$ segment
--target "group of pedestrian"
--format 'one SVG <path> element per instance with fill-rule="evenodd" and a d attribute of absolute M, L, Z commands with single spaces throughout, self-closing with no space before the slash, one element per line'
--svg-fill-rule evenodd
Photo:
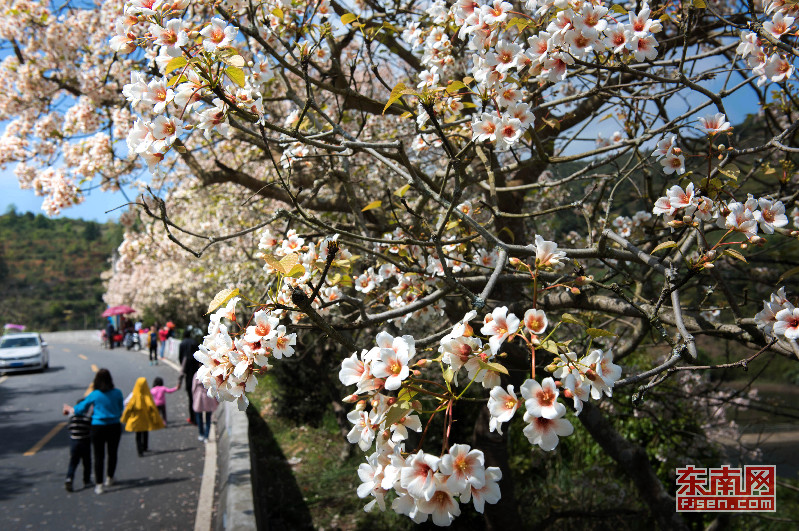
<path fill-rule="evenodd" d="M 147 334 L 147 340 L 148 344 L 150 365 L 158 365 L 159 353 L 159 344 L 160 346 L 160 358 L 164 359 L 167 340 L 174 335 L 175 324 L 169 320 L 164 326 L 159 328 L 157 323 L 150 327 Z"/>
<path fill-rule="evenodd" d="M 195 377 L 199 364 L 193 356 L 198 344 L 188 335 L 184 334 L 184 340 L 181 344 L 181 373 L 177 386 L 170 388 L 165 386 L 162 378 L 156 376 L 150 389 L 145 377 L 138 378 L 130 395 L 124 399 L 121 391 L 115 387 L 111 374 L 107 369 L 98 369 L 93 382 L 93 390 L 73 407 L 64 403 L 63 415 L 71 415 L 68 425 L 71 440 L 70 457 L 65 486 L 67 491 L 72 492 L 74 479 L 78 466 L 82 462 L 84 488 L 94 487 L 95 493 L 102 494 L 104 489 L 113 485 L 118 459 L 118 450 L 124 422 L 126 431 L 135 433 L 137 452 L 141 458 L 149 449 L 149 432 L 166 427 L 166 395 L 178 391 L 185 379 L 189 398 L 189 421 L 198 426 L 198 439 L 207 443 L 210 429 L 211 415 L 218 405 L 217 401 L 208 395 L 205 388 Z M 93 452 L 95 483 L 92 483 L 90 473 Z M 107 468 L 104 466 L 107 454 Z"/>

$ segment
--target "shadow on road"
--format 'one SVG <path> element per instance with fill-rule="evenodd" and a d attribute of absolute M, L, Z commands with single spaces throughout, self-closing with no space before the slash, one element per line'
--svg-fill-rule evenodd
<path fill-rule="evenodd" d="M 192 479 L 186 475 L 182 477 L 173 477 L 153 479 L 149 478 L 138 478 L 121 480 L 114 484 L 114 486 L 110 488 L 110 491 L 122 490 L 146 487 L 152 487 L 160 485 L 178 483 Z"/>

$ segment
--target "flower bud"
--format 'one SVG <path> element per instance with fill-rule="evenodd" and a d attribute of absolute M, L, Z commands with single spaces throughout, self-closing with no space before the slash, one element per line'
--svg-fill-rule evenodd
<path fill-rule="evenodd" d="M 692 219 L 691 217 L 686 215 L 687 216 L 684 216 L 682 220 L 684 224 L 689 225 L 692 223 Z"/>
<path fill-rule="evenodd" d="M 347 396 L 342 399 L 342 402 L 347 403 L 355 403 L 358 399 L 358 395 L 356 394 L 352 394 Z"/>
<path fill-rule="evenodd" d="M 714 250 L 709 250 L 705 255 L 706 259 L 709 260 L 713 260 L 716 258 L 717 254 L 718 253 Z"/>
<path fill-rule="evenodd" d="M 551 373 L 555 371 L 558 367 L 557 363 L 551 363 L 551 364 L 545 367 L 545 369 L 546 371 Z"/>
<path fill-rule="evenodd" d="M 764 244 L 765 243 L 765 239 L 761 237 L 756 235 L 757 236 L 753 236 L 750 240 L 750 243 L 754 244 L 759 246 Z"/>
<path fill-rule="evenodd" d="M 581 292 L 581 291 L 578 287 L 574 287 L 574 286 L 570 288 L 569 287 L 570 292 L 575 295 L 579 295 Z"/>
<path fill-rule="evenodd" d="M 585 276 L 581 276 L 577 277 L 576 282 L 577 285 L 581 286 L 585 285 L 589 283 L 594 279 L 593 275 L 589 275 Z"/>
<path fill-rule="evenodd" d="M 424 358 L 422 359 L 421 359 L 416 362 L 416 366 L 420 368 L 423 368 L 430 364 L 430 360 L 425 358 Z"/>
<path fill-rule="evenodd" d="M 722 143 L 720 143 L 717 147 L 718 150 L 722 151 L 726 149 L 726 146 Z"/>
<path fill-rule="evenodd" d="M 379 407 L 380 405 L 380 399 L 376 397 L 375 397 L 371 400 L 370 404 L 373 409 L 375 409 Z"/>
<path fill-rule="evenodd" d="M 562 392 L 563 396 L 566 398 L 573 398 L 573 396 L 572 392 L 568 389 L 564 389 Z"/>
<path fill-rule="evenodd" d="M 708 262 L 708 263 L 703 264 L 704 269 L 712 269 L 716 266 L 712 263 Z"/>
<path fill-rule="evenodd" d="M 362 400 L 358 401 L 355 407 L 355 410 L 358 411 L 362 411 L 366 409 L 366 400 Z"/>
<path fill-rule="evenodd" d="M 386 405 L 389 406 L 390 406 L 396 403 L 397 401 L 397 397 L 388 397 L 386 400 Z"/>
<path fill-rule="evenodd" d="M 683 221 L 679 220 L 672 220 L 667 223 L 668 226 L 673 228 L 677 228 L 682 226 L 683 225 Z"/>
<path fill-rule="evenodd" d="M 417 370 L 412 370 L 411 373 L 413 376 L 417 377 L 421 376 L 421 371 Z"/>
<path fill-rule="evenodd" d="M 746 242 L 744 242 L 740 244 L 740 247 L 742 250 L 747 249 L 748 245 Z"/>
<path fill-rule="evenodd" d="M 420 401 L 418 400 L 413 400 L 410 405 L 411 405 L 411 408 L 415 410 L 420 411 L 422 410 L 422 405 Z"/>
<path fill-rule="evenodd" d="M 521 265 L 521 261 L 519 258 L 515 257 L 511 257 L 509 260 L 509 264 L 514 267 Z"/>

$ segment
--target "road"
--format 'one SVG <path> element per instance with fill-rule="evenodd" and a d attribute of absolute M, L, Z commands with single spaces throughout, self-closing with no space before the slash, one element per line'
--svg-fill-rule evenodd
<path fill-rule="evenodd" d="M 60 414 L 62 403 L 74 403 L 83 396 L 94 376 L 93 370 L 104 367 L 110 370 L 116 385 L 127 397 L 137 377 L 144 376 L 151 385 L 155 376 L 161 376 L 169 387 L 177 383 L 177 371 L 165 365 L 150 366 L 146 354 L 121 349 L 105 350 L 96 342 L 43 334 L 50 347 L 50 369 L 44 373 L 23 373 L 0 376 L 0 510 L 3 529 L 161 529 L 193 529 L 204 461 L 204 444 L 198 441 L 196 427 L 187 424 L 187 399 L 184 389 L 167 396 L 167 416 L 170 421 L 168 428 L 150 433 L 150 452 L 140 459 L 136 453 L 134 435 L 123 431 L 115 484 L 100 495 L 83 488 L 81 467 L 76 474 L 73 493 L 65 492 L 64 483 L 69 455 L 69 437 L 65 427 L 58 428 L 68 419 Z"/>

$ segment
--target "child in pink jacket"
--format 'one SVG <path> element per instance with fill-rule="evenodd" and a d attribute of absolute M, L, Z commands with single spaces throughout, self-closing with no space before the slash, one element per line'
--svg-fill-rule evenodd
<path fill-rule="evenodd" d="M 164 383 L 162 378 L 156 377 L 153 382 L 153 386 L 150 390 L 153 400 L 165 424 L 167 423 L 166 402 L 166 394 L 175 392 L 179 389 L 180 385 L 172 388 L 167 388 L 163 385 Z"/>

